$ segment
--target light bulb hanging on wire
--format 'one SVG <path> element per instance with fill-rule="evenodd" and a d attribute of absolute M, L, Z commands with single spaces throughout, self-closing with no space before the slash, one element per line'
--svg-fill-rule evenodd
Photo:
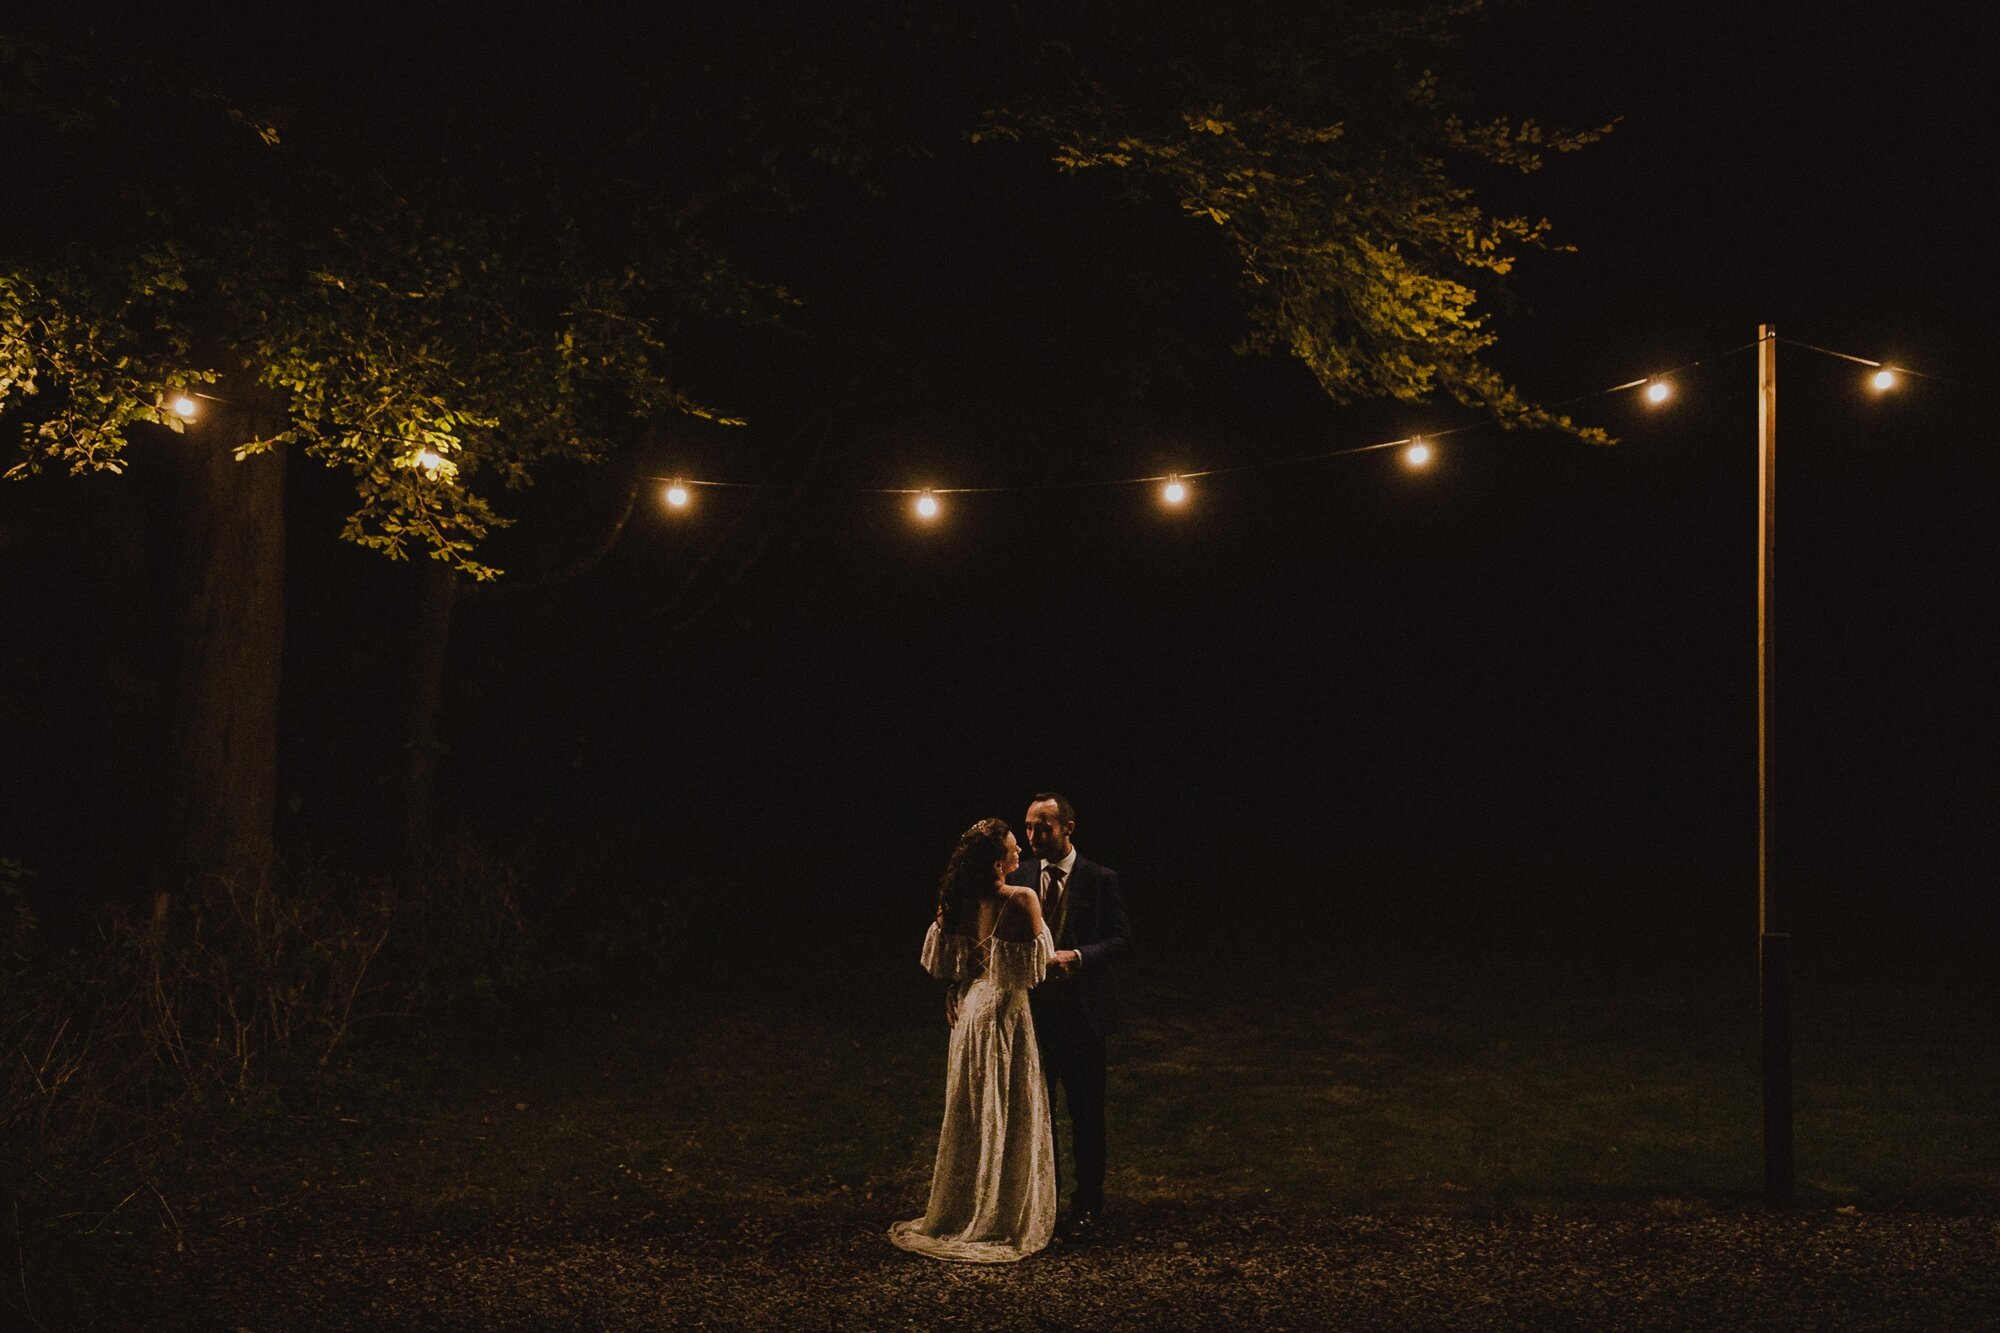
<path fill-rule="evenodd" d="M 931 525 L 943 518 L 943 494 L 978 494 L 1107 485 L 1143 485 L 1156 487 L 1157 502 L 1164 509 L 1181 509 L 1193 501 L 1188 476 L 1202 478 L 1269 466 L 1273 463 L 1294 464 L 1396 449 L 1402 466 L 1413 472 L 1428 470 L 1440 462 L 1435 443 L 1423 435 L 1412 435 L 1346 447 L 1323 449 L 1287 458 L 1208 468 L 1189 474 L 1144 475 L 1105 480 L 1057 480 L 1052 483 L 911 488 L 864 486 L 845 487 L 853 492 L 908 497 L 913 520 Z M 1679 390 L 1677 379 L 1705 363 L 1692 361 L 1662 372 L 1620 382 L 1570 401 L 1640 391 L 1648 405 L 1658 407 L 1676 400 Z M 1939 381 L 1924 371 L 1909 370 L 1841 351 L 1799 343 L 1805 349 L 1868 368 L 1867 387 L 1880 394 L 1897 389 L 1908 375 Z M 762 490 L 765 485 L 717 479 L 695 481 L 660 476 L 653 479 L 664 486 L 661 495 L 666 507 L 675 510 L 691 507 L 694 485 Z M 446 441 L 413 457 L 401 454 L 403 462 L 441 481 L 455 481 L 460 466 L 448 455 L 458 445 Z M 192 392 L 155 401 L 155 410 L 172 412 L 188 420 L 200 410 Z M 1561 418 L 1561 424 L 1592 440 L 1602 441 L 1602 432 L 1572 426 Z M 1471 428 L 1463 426 L 1443 431 L 1449 437 Z M 200 393 L 200 398 L 223 403 L 228 401 Z"/>

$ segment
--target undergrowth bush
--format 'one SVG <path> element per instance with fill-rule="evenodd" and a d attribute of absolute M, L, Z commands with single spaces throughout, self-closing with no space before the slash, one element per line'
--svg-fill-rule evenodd
<path fill-rule="evenodd" d="M 178 894 L 155 894 L 146 910 L 108 909 L 97 915 L 85 937 L 57 942 L 36 922 L 23 867 L 0 859 L 0 1226 L 18 1235 L 68 1219 L 90 1219 L 157 1190 L 156 1179 L 176 1162 L 204 1156 L 205 1139 L 259 1106 L 313 1089 L 364 1031 L 377 1034 L 477 1003 L 496 1003 L 527 974 L 530 936 L 519 907 L 519 876 L 505 860 L 461 846 L 397 878 L 346 875 L 315 861 L 292 861 L 267 878 L 246 884 L 212 881 Z"/>
<path fill-rule="evenodd" d="M 0 1178 L 17 1224 L 96 1205 L 104 1193 L 145 1183 L 162 1157 L 178 1148 L 204 1114 L 247 1103 L 276 1085 L 323 1070 L 387 989 L 374 970 L 391 932 L 391 906 L 379 889 L 317 873 L 243 884 L 212 882 L 182 895 L 156 894 L 147 913 L 107 912 L 89 940 L 63 948 L 42 937 L 26 902 L 19 866 L 5 868 L 7 921 L 0 989 L 0 1046 L 7 1061 L 0 1088 Z"/>
<path fill-rule="evenodd" d="M 358 1049 L 474 1016 L 542 1009 L 624 983 L 651 985 L 692 936 L 693 908 L 584 855 L 501 853 L 461 839 L 392 877 L 347 875 L 317 860 L 295 859 L 254 884 L 211 883 L 153 897 L 143 910 L 106 908 L 60 941 L 35 920 L 31 901 L 56 901 L 57 885 L 29 894 L 27 871 L 0 860 L 0 1230 L 24 1236 L 89 1228 L 131 1202 L 173 1230 L 170 1184 L 182 1168 L 214 1160 L 218 1141 L 266 1111 L 280 1112 L 362 1078 L 348 1057 Z"/>
<path fill-rule="evenodd" d="M 395 920 L 382 970 L 394 983 L 411 1016 L 441 1015 L 466 1006 L 498 1003 L 533 980 L 536 937 L 523 910 L 524 870 L 520 859 L 460 838 L 433 849 L 386 885 Z"/>

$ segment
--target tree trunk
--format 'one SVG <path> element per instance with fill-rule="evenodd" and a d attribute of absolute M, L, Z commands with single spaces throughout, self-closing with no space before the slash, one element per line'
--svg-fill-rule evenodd
<path fill-rule="evenodd" d="M 277 777 L 277 722 L 284 627 L 285 522 L 283 453 L 275 451 L 236 461 L 232 450 L 256 436 L 259 419 L 253 411 L 209 400 L 183 437 L 162 446 L 172 452 L 180 482 L 174 522 L 182 535 L 186 594 L 177 642 L 176 714 L 169 768 L 167 867 L 172 883 L 214 876 L 241 882 L 267 874 L 272 861 Z"/>
<path fill-rule="evenodd" d="M 589 544 L 549 558 L 542 568 L 513 572 L 495 583 L 473 584 L 440 560 L 419 561 L 408 641 L 408 671 L 401 683 L 403 694 L 402 752 L 396 785 L 402 867 L 407 871 L 420 868 L 426 853 L 436 846 L 439 814 L 438 783 L 444 747 L 439 724 L 456 609 L 463 598 L 469 603 L 548 588 L 579 579 L 601 565 L 615 547 L 633 516 L 651 453 L 649 447 L 629 447 L 617 464 L 616 491 Z"/>
<path fill-rule="evenodd" d="M 402 856 L 406 868 L 416 865 L 434 843 L 437 812 L 437 778 L 442 751 L 438 721 L 450 643 L 452 621 L 461 579 L 447 563 L 429 559 L 416 571 L 418 583 L 412 624 L 410 670 L 405 686 L 404 760 L 399 794 L 402 825 Z"/>

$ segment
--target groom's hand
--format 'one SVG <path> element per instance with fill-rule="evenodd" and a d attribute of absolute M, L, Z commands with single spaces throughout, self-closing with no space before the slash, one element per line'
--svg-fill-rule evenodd
<path fill-rule="evenodd" d="M 948 986 L 945 993 L 945 1015 L 947 1019 L 948 1026 L 955 1027 L 959 1009 L 960 997 L 956 986 Z"/>
<path fill-rule="evenodd" d="M 1052 954 L 1051 961 L 1061 976 L 1068 977 L 1079 968 L 1081 956 L 1078 950 L 1062 950 Z"/>

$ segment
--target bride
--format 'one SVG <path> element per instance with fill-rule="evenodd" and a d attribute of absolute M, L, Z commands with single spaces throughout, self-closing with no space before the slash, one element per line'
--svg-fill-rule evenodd
<path fill-rule="evenodd" d="M 1047 1093 L 1030 1013 L 1028 990 L 1043 979 L 1054 948 L 1034 890 L 1004 883 L 1019 861 L 1018 844 L 1004 821 L 987 818 L 962 834 L 941 882 L 937 915 L 925 939 L 921 963 L 933 975 L 961 991 L 950 1037 L 944 1114 L 926 1215 L 889 1228 L 895 1245 L 940 1259 L 987 1263 L 1016 1261 L 1045 1248 L 1053 1231 L 1057 1206 L 1054 1152 Z"/>

